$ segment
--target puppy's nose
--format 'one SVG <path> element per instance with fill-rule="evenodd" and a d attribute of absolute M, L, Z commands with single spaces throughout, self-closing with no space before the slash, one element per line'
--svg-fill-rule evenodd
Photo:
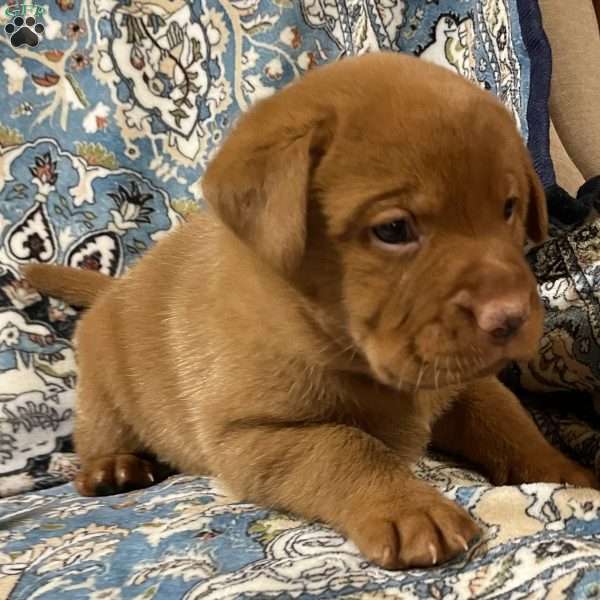
<path fill-rule="evenodd" d="M 509 339 L 515 336 L 521 328 L 527 318 L 522 314 L 504 314 L 498 318 L 497 326 L 490 331 L 483 329 L 489 332 L 491 336 L 500 341 Z"/>
<path fill-rule="evenodd" d="M 529 317 L 530 305 L 528 298 L 523 295 L 513 294 L 487 300 L 479 299 L 467 290 L 462 290 L 453 299 L 453 303 L 474 319 L 480 329 L 484 331 L 499 342 L 507 342 L 517 334 Z"/>

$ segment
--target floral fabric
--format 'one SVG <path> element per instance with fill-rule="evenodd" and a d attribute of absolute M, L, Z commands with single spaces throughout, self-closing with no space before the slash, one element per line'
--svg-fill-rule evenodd
<path fill-rule="evenodd" d="M 0 496 L 12 496 L 0 501 L 0 597 L 109 599 L 216 598 L 479 598 L 592 597 L 600 588 L 600 500 L 596 492 L 545 485 L 493 488 L 483 478 L 448 461 L 422 460 L 416 473 L 465 506 L 484 527 L 484 535 L 464 557 L 433 569 L 391 573 L 366 564 L 352 545 L 325 527 L 232 501 L 212 480 L 177 476 L 147 490 L 109 498 L 78 498 L 70 484 L 39 490 L 72 479 L 77 467 L 70 450 L 76 373 L 71 337 L 78 314 L 69 305 L 41 296 L 20 277 L 20 266 L 30 261 L 58 262 L 120 276 L 147 248 L 203 203 L 199 185 L 204 167 L 239 114 L 256 101 L 319 64 L 374 50 L 408 51 L 460 73 L 500 97 L 516 119 L 546 186 L 554 181 L 547 140 L 549 53 L 534 0 L 53 0 L 25 9 L 10 0 L 0 11 L 0 265 Z M 519 382 L 535 389 L 598 389 L 597 274 L 599 258 L 594 224 L 546 244 L 531 256 L 550 310 L 543 349 L 537 362 L 518 371 Z M 600 442 L 591 401 L 582 401 L 579 419 L 571 415 L 572 401 L 551 412 L 546 400 L 532 411 L 542 430 L 556 443 L 598 471 Z"/>
<path fill-rule="evenodd" d="M 468 509 L 483 528 L 482 536 L 465 555 L 438 567 L 395 572 L 383 570 L 367 563 L 352 544 L 327 527 L 233 501 L 210 479 L 176 476 L 148 490 L 106 498 L 79 498 L 69 484 L 0 501 L 0 597 L 18 600 L 90 599 L 94 600 L 149 599 L 221 600 L 282 598 L 359 600 L 494 598 L 595 598 L 600 587 L 600 493 L 551 485 L 525 485 L 517 487 L 492 487 L 481 477 L 450 462 L 425 459 L 417 466 L 416 473 Z"/>
<path fill-rule="evenodd" d="M 576 390 L 593 394 L 600 400 L 600 219 L 596 218 L 571 232 L 559 234 L 542 246 L 530 252 L 529 259 L 539 283 L 539 288 L 546 312 L 545 331 L 538 354 L 534 360 L 518 368 L 518 383 L 530 390 L 545 391 Z"/>

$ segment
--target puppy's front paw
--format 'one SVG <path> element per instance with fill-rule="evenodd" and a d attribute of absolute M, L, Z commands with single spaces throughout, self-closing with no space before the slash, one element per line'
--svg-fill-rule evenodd
<path fill-rule="evenodd" d="M 594 473 L 571 460 L 555 449 L 551 447 L 538 452 L 533 452 L 514 457 L 502 464 L 497 466 L 490 475 L 492 482 L 498 485 L 510 484 L 515 485 L 526 483 L 551 483 L 568 484 L 580 487 L 599 489 L 600 485 Z"/>
<path fill-rule="evenodd" d="M 86 462 L 75 479 L 75 487 L 82 496 L 101 496 L 121 493 L 151 486 L 155 481 L 155 463 L 131 454 L 119 454 L 99 458 Z"/>
<path fill-rule="evenodd" d="M 397 502 L 371 509 L 367 509 L 367 513 L 348 529 L 349 536 L 368 559 L 386 569 L 394 569 L 416 567 L 430 567 L 448 560 L 468 550 L 469 544 L 480 532 L 479 527 L 461 507 L 439 495 L 432 494 L 411 506 Z"/>

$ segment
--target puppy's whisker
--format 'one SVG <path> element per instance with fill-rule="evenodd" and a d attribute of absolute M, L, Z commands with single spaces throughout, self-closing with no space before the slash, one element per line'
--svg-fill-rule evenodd
<path fill-rule="evenodd" d="M 427 363 L 423 363 L 420 367 L 418 376 L 415 387 L 415 397 L 418 392 L 426 369 L 427 369 Z"/>
<path fill-rule="evenodd" d="M 433 368 L 434 370 L 434 386 L 436 391 L 439 391 L 439 357 L 436 357 Z"/>
<path fill-rule="evenodd" d="M 462 376 L 464 372 L 462 368 L 462 364 L 458 356 L 455 357 L 456 367 L 456 383 L 459 385 L 462 381 Z"/>
<path fill-rule="evenodd" d="M 343 357 L 349 353 L 351 353 L 349 357 L 349 361 L 352 362 L 355 358 L 358 351 L 354 343 L 351 343 L 344 347 L 338 347 L 334 340 L 326 345 L 322 346 L 320 350 L 320 354 L 325 356 L 330 355 L 330 359 L 335 360 Z"/>
<path fill-rule="evenodd" d="M 339 352 L 342 354 L 352 351 L 356 352 L 356 347 L 354 343 L 352 342 L 344 346 L 339 348 Z M 333 343 L 331 344 L 335 346 L 335 342 L 331 342 Z"/>
<path fill-rule="evenodd" d="M 470 358 L 474 369 L 476 370 L 484 365 L 481 356 L 481 352 L 478 347 L 471 343 L 470 348 L 472 353 Z"/>
<path fill-rule="evenodd" d="M 456 380 L 458 376 L 457 370 L 456 367 L 456 359 L 452 356 L 448 362 L 448 379 L 450 384 L 450 379 L 452 380 L 451 383 L 456 384 Z"/>
<path fill-rule="evenodd" d="M 481 362 L 482 366 L 483 366 L 485 362 L 483 357 L 483 353 L 481 349 L 478 347 L 476 347 L 477 352 L 477 356 L 478 356 Z"/>
<path fill-rule="evenodd" d="M 445 365 L 446 373 L 446 382 L 447 384 L 451 384 L 453 382 L 454 378 L 454 373 L 451 366 L 451 356 L 447 356 L 446 359 L 446 367 Z"/>
<path fill-rule="evenodd" d="M 448 355 L 446 356 L 445 367 L 445 383 L 447 386 L 450 382 L 450 356 Z"/>
<path fill-rule="evenodd" d="M 397 378 L 397 386 L 401 389 L 404 385 L 404 376 L 408 362 L 406 360 L 402 365 L 400 372 Z"/>

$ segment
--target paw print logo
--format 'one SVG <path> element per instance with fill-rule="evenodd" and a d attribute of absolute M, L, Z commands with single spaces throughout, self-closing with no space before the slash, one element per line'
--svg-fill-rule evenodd
<path fill-rule="evenodd" d="M 17 15 L 12 21 L 5 25 L 4 29 L 10 40 L 12 47 L 18 47 L 25 44 L 31 47 L 37 47 L 40 37 L 44 32 L 44 27 L 41 23 L 37 23 L 35 18 L 30 16 L 25 19 Z"/>

